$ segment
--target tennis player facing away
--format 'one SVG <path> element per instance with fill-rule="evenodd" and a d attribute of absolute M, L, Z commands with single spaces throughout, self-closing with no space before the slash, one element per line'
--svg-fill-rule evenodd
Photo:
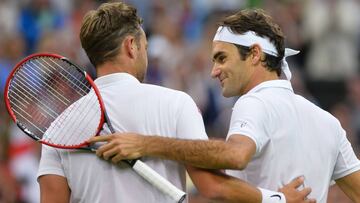
<path fill-rule="evenodd" d="M 309 196 L 321 203 L 326 203 L 329 185 L 334 180 L 345 193 L 355 202 L 360 202 L 360 163 L 353 150 L 339 121 L 327 112 L 319 108 L 301 96 L 294 94 L 290 81 L 291 74 L 285 58 L 298 52 L 284 48 L 284 36 L 278 25 L 274 23 L 272 19 L 261 10 L 242 10 L 233 15 L 227 17 L 221 22 L 214 38 L 212 52 L 214 64 L 211 74 L 213 78 L 217 78 L 221 84 L 223 97 L 241 96 L 234 106 L 226 142 L 218 141 L 185 140 L 153 136 L 143 136 L 133 133 L 94 138 L 92 141 L 108 141 L 107 145 L 102 146 L 96 153 L 108 160 L 110 156 L 114 162 L 131 157 L 149 156 L 175 160 L 203 168 L 213 168 L 232 169 L 226 172 L 260 187 L 276 190 L 285 183 L 300 175 L 305 177 L 304 185 L 313 189 Z M 263 202 L 268 202 L 268 191 L 261 189 L 263 196 Z"/>
<path fill-rule="evenodd" d="M 147 55 L 146 51 L 147 43 L 144 31 L 141 27 L 141 20 L 136 13 L 136 9 L 124 3 L 104 3 L 95 11 L 87 12 L 82 23 L 80 37 L 82 45 L 90 60 L 96 68 L 98 77 L 95 82 L 101 93 L 110 119 L 115 130 L 119 132 L 137 132 L 145 134 L 153 134 L 172 135 L 173 138 L 207 140 L 202 118 L 193 100 L 185 93 L 153 85 L 142 84 L 147 66 Z M 113 202 L 136 203 L 161 203 L 174 202 L 170 198 L 159 191 L 139 176 L 127 165 L 121 163 L 114 164 L 99 158 L 94 154 L 86 151 L 57 149 L 43 146 L 38 176 L 41 193 L 41 202 L 61 203 L 66 202 L 85 202 L 98 203 Z M 197 188 L 206 196 L 222 201 L 231 201 L 258 202 L 262 199 L 260 191 L 248 184 L 235 178 L 213 171 L 195 168 L 173 161 L 156 158 L 144 158 L 144 162 L 177 187 L 185 191 L 185 170 L 186 168 Z M 295 189 L 302 181 L 298 179 L 288 185 L 285 190 L 295 198 L 293 200 L 302 199 L 310 192 L 309 188 L 300 192 Z M 104 133 L 109 133 L 109 129 L 105 128 Z M 68 129 L 62 129 L 65 133 Z"/>

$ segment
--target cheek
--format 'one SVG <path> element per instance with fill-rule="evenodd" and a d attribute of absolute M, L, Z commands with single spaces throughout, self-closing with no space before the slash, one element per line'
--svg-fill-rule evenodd
<path fill-rule="evenodd" d="M 244 64 L 240 63 L 236 63 L 233 70 L 237 77 L 241 78 L 245 76 L 244 75 L 246 74 L 246 66 L 245 68 Z"/>
<path fill-rule="evenodd" d="M 147 68 L 148 65 L 148 57 L 146 51 L 144 57 L 145 55 L 145 64 Z"/>

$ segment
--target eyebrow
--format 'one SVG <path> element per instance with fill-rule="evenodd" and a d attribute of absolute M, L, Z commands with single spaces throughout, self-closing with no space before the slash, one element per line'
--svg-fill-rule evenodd
<path fill-rule="evenodd" d="M 220 51 L 218 53 L 217 51 L 214 55 L 212 60 L 215 61 L 222 55 L 224 55 L 224 52 Z"/>

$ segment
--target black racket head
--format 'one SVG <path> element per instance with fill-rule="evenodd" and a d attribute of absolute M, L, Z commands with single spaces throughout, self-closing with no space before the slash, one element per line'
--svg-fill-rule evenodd
<path fill-rule="evenodd" d="M 5 87 L 4 96 L 7 109 L 14 122 L 30 137 L 44 144 L 59 148 L 79 148 L 88 144 L 86 140 L 98 134 L 102 128 L 104 121 L 104 105 L 99 92 L 95 84 L 88 74 L 66 58 L 59 55 L 47 53 L 38 53 L 27 57 L 17 64 L 9 76 Z"/>

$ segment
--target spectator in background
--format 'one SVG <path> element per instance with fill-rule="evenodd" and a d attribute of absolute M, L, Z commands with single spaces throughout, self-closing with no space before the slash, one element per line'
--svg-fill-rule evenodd
<path fill-rule="evenodd" d="M 360 32 L 360 18 L 354 17 L 359 15 L 359 5 L 357 0 L 329 0 L 329 1 L 315 0 L 306 2 L 303 18 L 304 41 L 308 44 L 309 48 L 307 55 L 306 66 L 306 75 L 309 80 L 309 88 L 312 93 L 317 95 L 321 106 L 326 109 L 330 109 L 336 103 L 346 97 L 346 81 L 353 75 L 358 74 L 359 63 L 358 58 L 359 54 L 358 47 L 354 46 Z"/>
<path fill-rule="evenodd" d="M 43 34 L 49 31 L 63 28 L 65 21 L 65 17 L 54 8 L 49 0 L 33 0 L 24 5 L 24 6 L 20 12 L 19 16 L 19 20 L 20 32 L 22 33 L 27 45 L 26 54 L 30 54 L 34 52 L 37 45 Z"/>
<path fill-rule="evenodd" d="M 20 199 L 18 196 L 17 191 L 17 185 L 15 180 L 12 176 L 12 174 L 6 166 L 3 161 L 0 161 L 0 202 L 3 203 L 18 203 Z"/>
<path fill-rule="evenodd" d="M 0 40 L 0 92 L 3 93 L 4 88 L 6 80 L 13 67 L 23 56 L 25 48 L 24 40 L 22 39 L 20 35 L 16 34 L 4 34 Z"/>
<path fill-rule="evenodd" d="M 0 0 L 0 33 L 2 36 L 6 36 L 14 34 L 16 34 L 18 30 L 17 30 L 19 10 L 19 1 L 6 0 L 2 0 L 1 2 Z"/>
<path fill-rule="evenodd" d="M 352 108 L 349 110 L 351 115 L 350 120 L 350 125 L 352 126 L 354 134 L 355 139 L 353 143 L 358 145 L 357 146 L 358 150 L 358 154 L 360 154 L 360 75 L 358 74 L 353 77 L 347 81 L 347 90 L 348 94 L 347 103 L 349 108 Z"/>
<path fill-rule="evenodd" d="M 19 187 L 21 186 L 16 180 L 10 167 L 10 163 L 8 140 L 9 139 L 8 132 L 8 127 L 10 122 L 5 115 L 5 111 L 4 102 L 0 102 L 0 203 L 14 203 L 21 202 Z M 3 101 L 2 93 L 0 96 L 1 101 Z"/>
<path fill-rule="evenodd" d="M 35 142 L 21 131 L 13 122 L 10 126 L 9 135 L 10 135 L 9 146 L 9 167 L 15 179 L 19 184 L 19 193 L 20 199 L 24 200 L 28 203 L 39 203 L 40 199 L 39 192 L 40 194 L 39 186 L 36 179 L 39 161 L 40 149 L 40 144 Z"/>

